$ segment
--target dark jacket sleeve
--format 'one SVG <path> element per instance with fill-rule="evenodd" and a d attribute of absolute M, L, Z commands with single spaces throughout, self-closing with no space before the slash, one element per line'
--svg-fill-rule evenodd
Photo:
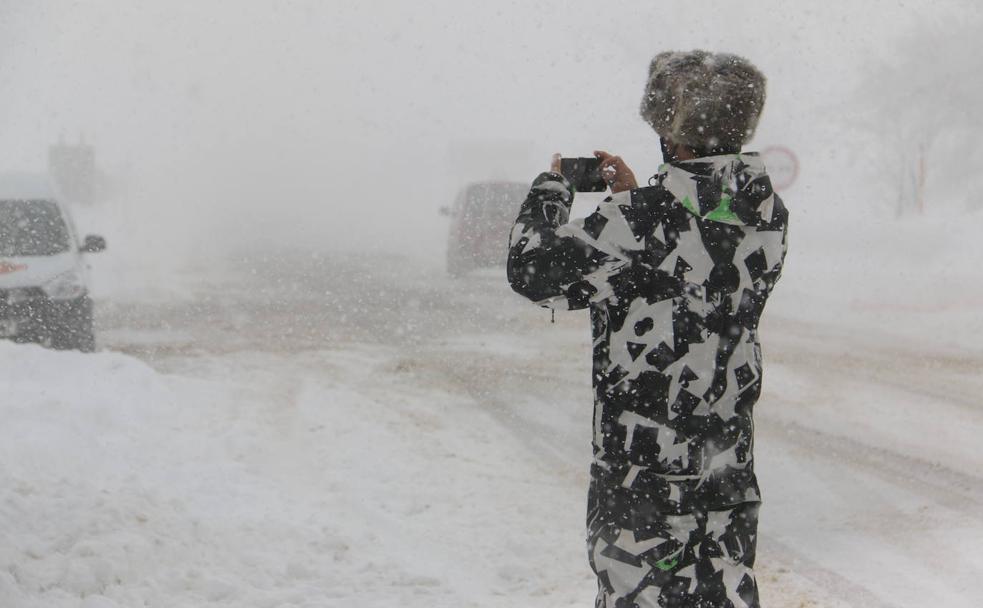
<path fill-rule="evenodd" d="M 507 269 L 509 282 L 513 290 L 541 306 L 560 309 L 579 309 L 612 296 L 611 279 L 630 263 L 631 251 L 642 248 L 618 207 L 630 204 L 630 192 L 625 192 L 609 196 L 589 217 L 569 222 L 569 216 L 573 201 L 573 193 L 567 181 L 557 173 L 543 173 L 535 179 L 511 232 Z"/>

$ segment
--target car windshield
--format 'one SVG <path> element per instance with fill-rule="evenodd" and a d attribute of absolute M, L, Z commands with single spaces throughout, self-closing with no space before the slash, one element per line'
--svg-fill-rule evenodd
<path fill-rule="evenodd" d="M 46 256 L 66 252 L 69 248 L 69 232 L 58 208 L 53 202 L 42 200 L 0 200 L 0 256 Z"/>

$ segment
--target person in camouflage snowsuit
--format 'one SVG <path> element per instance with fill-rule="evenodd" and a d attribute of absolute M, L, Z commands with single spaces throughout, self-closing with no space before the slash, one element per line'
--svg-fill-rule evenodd
<path fill-rule="evenodd" d="M 753 407 L 761 391 L 762 359 L 757 327 L 765 304 L 781 272 L 787 245 L 787 213 L 758 154 L 740 151 L 755 129 L 764 101 L 764 77 L 747 60 L 733 55 L 698 52 L 661 54 L 652 61 L 641 113 L 661 137 L 665 162 L 647 187 L 637 187 L 633 174 L 620 158 L 598 152 L 612 192 L 588 218 L 568 221 L 574 193 L 554 158 L 553 170 L 536 177 L 512 230 L 507 272 L 512 289 L 538 304 L 556 309 L 589 309 L 593 335 L 594 439 L 588 507 L 588 552 L 598 580 L 597 608 L 702 607 L 738 608 L 759 606 L 753 569 L 760 494 L 753 470 Z"/>

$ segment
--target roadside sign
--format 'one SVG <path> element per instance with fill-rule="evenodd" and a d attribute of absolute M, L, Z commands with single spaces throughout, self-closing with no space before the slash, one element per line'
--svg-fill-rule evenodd
<path fill-rule="evenodd" d="M 762 149 L 761 156 L 770 177 L 773 189 L 777 192 L 786 190 L 794 184 L 799 172 L 799 162 L 796 156 L 789 148 L 782 146 L 770 146 Z"/>

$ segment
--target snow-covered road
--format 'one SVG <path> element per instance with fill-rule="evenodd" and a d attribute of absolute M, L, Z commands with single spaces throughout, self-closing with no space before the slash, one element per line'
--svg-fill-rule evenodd
<path fill-rule="evenodd" d="M 551 316 L 521 300 L 493 273 L 450 282 L 440 271 L 392 257 L 354 258 L 304 254 L 238 261 L 236 273 L 196 271 L 186 297 L 150 302 L 127 299 L 102 301 L 102 353 L 89 356 L 0 343 L 5 386 L 0 435 L 0 605 L 102 608 L 129 606 L 588 606 L 595 586 L 584 555 L 583 524 L 591 419 L 587 320 L 582 312 Z M 768 607 L 976 607 L 983 603 L 977 578 L 983 567 L 983 461 L 977 437 L 983 425 L 983 356 L 807 320 L 779 300 L 764 321 L 765 392 L 758 406 L 756 454 L 765 501 L 758 562 L 763 604 Z"/>

